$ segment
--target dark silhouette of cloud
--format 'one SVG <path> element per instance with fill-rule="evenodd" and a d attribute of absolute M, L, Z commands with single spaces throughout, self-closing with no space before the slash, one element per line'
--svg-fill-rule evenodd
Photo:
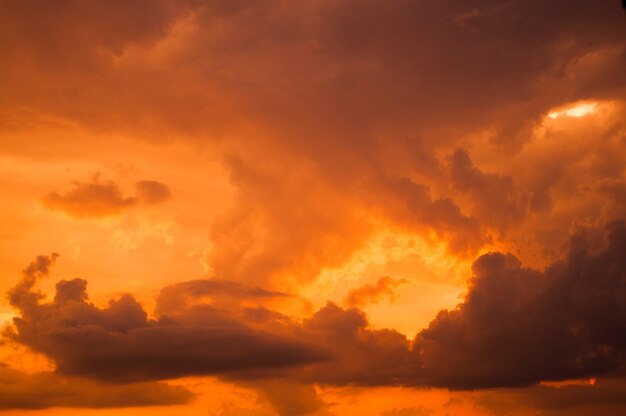
<path fill-rule="evenodd" d="M 24 271 L 24 277 L 9 294 L 10 303 L 20 311 L 20 316 L 14 319 L 15 331 L 7 331 L 9 337 L 53 359 L 60 374 L 91 377 L 96 379 L 123 382 L 174 378 L 187 375 L 208 375 L 250 369 L 291 366 L 326 359 L 326 353 L 311 344 L 293 338 L 283 337 L 250 328 L 208 305 L 200 305 L 175 316 L 162 315 L 158 320 L 148 319 L 146 313 L 132 296 L 126 295 L 110 301 L 108 307 L 101 309 L 88 302 L 86 291 L 87 282 L 83 279 L 63 280 L 57 283 L 54 302 L 40 303 L 42 294 L 32 291 L 36 279 L 46 274 L 47 268 L 54 260 L 55 256 L 41 256 Z"/>
<path fill-rule="evenodd" d="M 9 337 L 55 360 L 58 374 L 87 376 L 96 379 L 117 381 L 158 380 L 182 376 L 216 374 L 231 380 L 282 379 L 338 385 L 392 385 L 442 387 L 458 390 L 526 386 L 548 381 L 624 375 L 626 353 L 626 227 L 622 221 L 607 225 L 606 242 L 598 243 L 596 236 L 573 235 L 567 256 L 542 271 L 524 267 L 512 254 L 492 253 L 482 255 L 475 261 L 465 300 L 452 310 L 444 310 L 410 342 L 404 335 L 392 329 L 371 329 L 364 313 L 356 308 L 342 308 L 330 302 L 301 323 L 264 308 L 245 308 L 240 311 L 220 310 L 209 304 L 193 304 L 193 297 L 223 294 L 238 297 L 275 297 L 283 294 L 216 281 L 192 281 L 164 288 L 161 299 L 163 313 L 152 320 L 132 296 L 126 295 L 111 301 L 107 308 L 99 308 L 88 302 L 85 279 L 63 280 L 57 283 L 54 301 L 41 303 L 43 295 L 33 290 L 35 281 L 47 273 L 56 256 L 39 256 L 24 272 L 23 278 L 9 293 L 10 303 L 20 311 Z M 179 299 L 182 304 L 178 309 L 164 299 Z"/>
<path fill-rule="evenodd" d="M 452 311 L 442 310 L 428 327 L 417 335 L 414 348 L 420 357 L 421 373 L 426 384 L 459 389 L 530 385 L 540 381 L 623 374 L 626 355 L 626 266 L 626 228 L 623 221 L 609 224 L 605 248 L 599 249 L 581 234 L 572 237 L 568 257 L 551 265 L 544 271 L 524 268 L 514 256 L 497 253 L 483 255 L 473 265 L 473 276 L 464 302 Z"/>

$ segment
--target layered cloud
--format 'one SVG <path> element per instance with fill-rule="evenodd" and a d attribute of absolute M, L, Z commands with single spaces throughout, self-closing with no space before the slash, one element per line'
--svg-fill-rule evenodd
<path fill-rule="evenodd" d="M 626 264 L 622 255 L 626 247 L 626 227 L 622 221 L 610 225 L 603 246 L 579 234 L 572 239 L 568 256 L 542 271 L 526 268 L 511 254 L 492 253 L 481 256 L 474 262 L 472 279 L 464 301 L 453 310 L 443 310 L 412 342 L 395 330 L 371 328 L 364 313 L 354 308 L 344 309 L 331 302 L 300 323 L 278 313 L 217 309 L 206 303 L 193 304 L 188 297 L 203 298 L 209 293 L 251 297 L 285 295 L 223 282 L 195 281 L 175 285 L 162 290 L 158 308 L 162 314 L 151 320 L 136 299 L 128 295 L 110 301 L 107 308 L 99 308 L 88 302 L 85 280 L 79 279 L 58 282 L 53 302 L 41 304 L 42 295 L 32 290 L 36 279 L 46 274 L 55 257 L 39 257 L 25 270 L 23 279 L 10 293 L 11 304 L 20 311 L 11 338 L 53 359 L 60 374 L 85 376 L 114 381 L 158 380 L 193 375 L 221 374 L 235 380 L 284 377 L 302 381 L 327 384 L 433 386 L 455 389 L 474 389 L 531 385 L 542 381 L 623 375 L 626 354 L 624 295 L 626 288 Z"/>
<path fill-rule="evenodd" d="M 39 391 L 44 380 L 68 384 L 68 399 L 60 398 L 61 390 L 42 393 L 38 406 L 106 406 L 99 394 L 111 394 L 113 406 L 153 400 L 152 391 L 161 391 L 165 402 L 185 401 L 185 394 L 154 383 L 176 377 L 209 375 L 252 387 L 282 414 L 323 411 L 314 385 L 436 387 L 464 390 L 527 386 L 532 397 L 579 396 L 620 405 L 621 382 L 602 384 L 606 396 L 588 388 L 535 385 L 545 380 L 624 376 L 624 329 L 624 225 L 611 222 L 625 218 L 626 25 L 618 1 L 399 0 L 207 1 L 190 0 L 54 2 L 0 0 L 0 90 L 0 148 L 2 216 L 0 242 L 9 271 L 33 251 L 53 247 L 69 253 L 69 269 L 89 273 L 91 297 L 84 279 L 61 280 L 50 300 L 35 288 L 56 257 L 38 257 L 8 295 L 19 315 L 6 336 L 55 361 L 55 372 L 30 375 L 0 370 L 20 388 L 3 390 L 21 408 L 21 390 Z M 415 328 L 410 337 L 385 325 L 397 314 L 410 321 L 412 301 L 441 311 L 426 328 Z M 407 254 L 385 245 L 359 264 L 355 260 L 379 235 L 407 235 Z M 74 182 L 67 188 L 48 180 L 61 170 L 75 171 L 86 168 L 104 175 Z M 148 166 L 166 183 L 139 177 L 129 182 L 113 172 L 121 166 Z M 439 262 L 468 264 L 475 261 L 465 296 L 455 309 L 467 275 L 440 272 Z M 496 413 L 526 400 L 511 392 L 503 405 L 487 392 L 483 408 Z M 77 219 L 131 218 L 139 237 L 109 221 L 69 221 L 48 211 L 60 212 Z M 535 406 L 555 415 L 572 409 L 537 398 Z M 428 414 L 429 406 L 399 406 L 388 414 Z M 160 218 L 149 219 L 159 205 L 173 199 Z M 158 287 L 154 311 L 148 310 L 150 291 Z M 96 394 L 83 400 L 82 379 Z M 197 279 L 198 261 L 211 278 Z M 294 313 L 287 302 L 308 304 Z M 382 312 L 395 293 L 401 300 Z M 48 210 L 28 209 L 37 200 Z M 132 289 L 141 295 L 113 295 Z M 433 280 L 449 286 L 436 290 Z M 113 242 L 103 253 L 102 241 Z"/>
<path fill-rule="evenodd" d="M 149 319 L 139 303 L 130 294 L 110 301 L 107 308 L 99 308 L 88 302 L 86 290 L 87 281 L 81 279 L 63 280 L 57 283 L 53 302 L 40 304 L 41 294 L 31 291 L 36 279 L 45 274 L 54 257 L 41 256 L 24 271 L 24 279 L 9 293 L 10 303 L 22 313 L 14 322 L 16 330 L 10 337 L 53 359 L 59 373 L 76 376 L 89 376 L 96 379 L 124 382 L 173 378 L 191 375 L 206 375 L 250 369 L 259 369 L 288 366 L 326 359 L 324 352 L 311 345 L 293 338 L 283 337 L 252 329 L 209 306 L 198 306 L 176 316 L 164 315 L 157 320 Z"/>

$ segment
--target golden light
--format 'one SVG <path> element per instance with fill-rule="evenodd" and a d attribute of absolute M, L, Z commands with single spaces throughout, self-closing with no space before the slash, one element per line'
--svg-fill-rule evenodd
<path fill-rule="evenodd" d="M 597 102 L 583 102 L 585 103 L 580 103 L 555 111 L 549 113 L 548 116 L 549 118 L 554 119 L 561 117 L 572 117 L 579 118 L 596 112 L 598 104 Z"/>

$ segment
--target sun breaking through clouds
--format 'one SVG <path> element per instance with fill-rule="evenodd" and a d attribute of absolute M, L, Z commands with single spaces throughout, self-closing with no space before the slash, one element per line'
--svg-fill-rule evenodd
<path fill-rule="evenodd" d="M 42 415 L 171 415 L 260 416 L 589 415 L 623 415 L 626 411 L 626 17 L 619 1 L 366 0 L 240 1 L 213 0 L 61 1 L 0 0 L 0 288 L 0 413 Z"/>

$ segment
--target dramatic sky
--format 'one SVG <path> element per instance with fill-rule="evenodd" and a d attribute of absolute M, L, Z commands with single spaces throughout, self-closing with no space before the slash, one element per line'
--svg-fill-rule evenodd
<path fill-rule="evenodd" d="M 0 413 L 10 415 L 410 416 L 625 415 L 626 409 L 626 13 L 619 0 L 0 0 Z"/>

